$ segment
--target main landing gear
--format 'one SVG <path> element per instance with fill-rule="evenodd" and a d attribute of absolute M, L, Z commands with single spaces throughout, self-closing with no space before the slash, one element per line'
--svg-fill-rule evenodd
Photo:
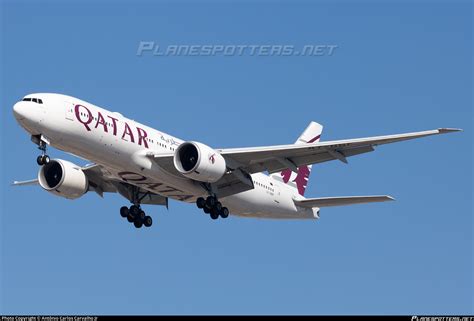
<path fill-rule="evenodd" d="M 143 226 L 148 227 L 152 226 L 152 221 L 153 223 L 151 216 L 146 215 L 144 211 L 141 209 L 139 205 L 133 205 L 129 208 L 125 206 L 124 206 L 120 208 L 120 215 L 125 218 L 127 218 L 128 222 L 133 223 L 136 228 L 140 228 Z"/>
<path fill-rule="evenodd" d="M 38 147 L 41 151 L 41 156 L 40 154 L 37 158 L 37 164 L 40 166 L 42 166 L 50 162 L 50 157 L 46 154 L 46 150 L 47 144 L 43 140 L 39 139 L 38 145 L 40 146 Z"/>
<path fill-rule="evenodd" d="M 210 214 L 210 217 L 214 220 L 220 217 L 225 218 L 229 217 L 229 212 L 228 208 L 222 206 L 222 205 L 217 199 L 215 196 L 210 196 L 205 199 L 203 197 L 199 197 L 196 202 L 197 207 L 201 209 L 203 209 L 204 213 L 209 214 Z"/>
<path fill-rule="evenodd" d="M 132 204 L 129 208 L 125 206 L 120 208 L 120 214 L 123 218 L 127 218 L 128 222 L 133 223 L 136 228 L 140 228 L 143 226 L 147 227 L 151 227 L 153 222 L 151 216 L 146 215 L 144 211 L 140 208 L 140 203 L 147 194 L 148 196 L 148 192 L 141 196 L 140 195 L 140 191 L 138 187 L 134 186 L 130 186 L 129 193 L 129 198 Z"/>

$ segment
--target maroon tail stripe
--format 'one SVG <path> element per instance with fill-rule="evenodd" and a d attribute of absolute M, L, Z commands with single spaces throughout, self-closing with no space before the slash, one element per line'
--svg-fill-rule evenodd
<path fill-rule="evenodd" d="M 320 135 L 317 136 L 308 141 L 307 143 L 312 143 L 320 138 Z"/>

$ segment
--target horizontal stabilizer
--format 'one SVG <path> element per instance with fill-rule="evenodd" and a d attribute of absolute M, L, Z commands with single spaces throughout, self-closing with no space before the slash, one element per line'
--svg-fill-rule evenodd
<path fill-rule="evenodd" d="M 33 180 L 23 181 L 15 181 L 11 184 L 14 186 L 18 186 L 33 185 L 37 185 L 38 183 L 38 179 L 31 179 Z"/>
<path fill-rule="evenodd" d="M 296 205 L 301 207 L 310 208 L 316 207 L 320 208 L 322 207 L 341 206 L 368 203 L 379 202 L 392 201 L 395 199 L 393 197 L 385 195 L 380 196 L 357 196 L 339 197 L 317 198 L 308 199 L 302 200 L 294 200 L 295 204 Z"/>

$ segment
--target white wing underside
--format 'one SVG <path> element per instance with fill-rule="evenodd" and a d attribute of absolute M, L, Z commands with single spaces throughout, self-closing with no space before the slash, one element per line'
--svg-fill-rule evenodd
<path fill-rule="evenodd" d="M 243 148 L 215 149 L 226 159 L 227 165 L 232 170 L 239 169 L 249 174 L 266 171 L 272 173 L 284 170 L 288 168 L 289 164 L 293 164 L 292 169 L 294 170 L 300 166 L 313 164 L 335 160 L 339 160 L 347 164 L 347 158 L 353 156 L 373 151 L 375 146 L 429 136 L 459 131 L 460 129 L 439 128 L 441 129 L 410 133 L 354 139 L 331 141 L 297 145 L 298 144 Z M 159 166 L 173 174 L 181 176 L 173 166 L 173 153 L 161 154 L 155 154 L 151 153 L 149 154 Z"/>
<path fill-rule="evenodd" d="M 364 138 L 321 142 L 301 145 L 289 145 L 262 147 L 227 149 L 217 150 L 227 159 L 231 159 L 231 163 L 235 163 L 236 166 L 250 173 L 266 171 L 271 173 L 280 171 L 288 168 L 288 162 L 293 163 L 296 167 L 330 161 L 337 160 L 347 163 L 347 157 L 349 157 L 373 151 L 375 146 L 434 135 L 443 134 L 458 131 L 458 129 L 452 129 L 442 128 L 440 129 L 411 133 Z"/>

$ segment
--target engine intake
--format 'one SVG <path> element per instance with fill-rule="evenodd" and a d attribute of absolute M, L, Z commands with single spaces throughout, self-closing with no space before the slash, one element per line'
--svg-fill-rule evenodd
<path fill-rule="evenodd" d="M 86 176 L 80 167 L 70 162 L 64 160 L 56 159 L 42 166 L 38 174 L 38 180 L 41 187 L 49 192 L 62 197 L 70 199 L 75 199 L 85 194 L 88 190 L 88 181 Z"/>
<path fill-rule="evenodd" d="M 210 147 L 198 142 L 184 142 L 176 149 L 174 157 L 174 164 L 176 168 L 183 176 L 203 182 L 207 182 L 212 183 L 217 181 L 226 173 L 226 162 L 222 155 Z"/>

